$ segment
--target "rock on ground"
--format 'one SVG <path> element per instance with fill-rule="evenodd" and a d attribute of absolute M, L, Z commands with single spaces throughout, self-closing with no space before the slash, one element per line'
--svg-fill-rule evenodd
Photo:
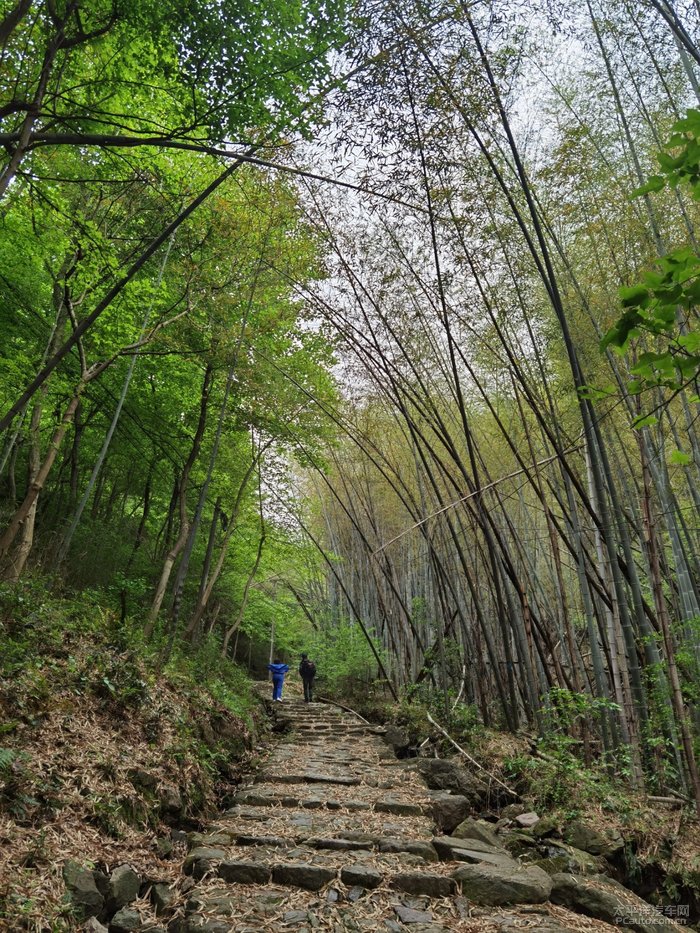
<path fill-rule="evenodd" d="M 497 906 L 524 903 L 542 903 L 548 899 L 552 890 L 552 878 L 537 867 L 519 867 L 514 871 L 508 867 L 480 863 L 464 865 L 454 872 L 452 877 L 461 884 L 463 894 L 473 903 L 488 906 Z"/>
<path fill-rule="evenodd" d="M 599 875 L 584 877 L 564 873 L 553 875 L 552 901 L 576 911 L 638 933 L 667 933 L 678 926 L 667 918 L 661 918 L 656 909 L 607 876 Z"/>

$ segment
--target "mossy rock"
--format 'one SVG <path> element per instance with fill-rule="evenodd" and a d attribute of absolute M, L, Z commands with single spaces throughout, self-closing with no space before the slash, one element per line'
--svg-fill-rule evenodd
<path fill-rule="evenodd" d="M 499 834 L 499 841 L 501 845 L 505 847 L 510 854 L 517 857 L 532 853 L 537 845 L 537 841 L 531 833 L 522 831 L 517 831 Z"/>
<path fill-rule="evenodd" d="M 127 825 L 136 828 L 143 828 L 152 824 L 153 808 L 149 804 L 146 799 L 140 796 L 130 796 L 118 798 L 118 811 L 119 815 Z"/>
<path fill-rule="evenodd" d="M 558 821 L 551 817 L 545 817 L 532 827 L 532 833 L 536 838 L 540 839 L 552 837 L 561 837 L 561 832 L 559 826 Z"/>
<path fill-rule="evenodd" d="M 575 848 L 594 855 L 601 855 L 607 858 L 613 857 L 624 849 L 625 841 L 617 829 L 611 828 L 601 831 L 590 824 L 583 821 L 576 821 L 569 824 L 564 831 L 564 838 L 567 843 Z"/>
<path fill-rule="evenodd" d="M 593 875 L 603 871 L 603 859 L 596 858 L 585 852 L 553 841 L 545 846 L 540 846 L 539 851 L 544 856 L 527 862 L 539 866 L 549 874 L 553 875 L 561 872 L 576 875 Z"/>
<path fill-rule="evenodd" d="M 541 869 L 551 876 L 560 873 L 568 872 L 568 861 L 565 856 L 561 855 L 553 857 L 536 859 L 527 863 L 527 864 L 535 866 Z"/>

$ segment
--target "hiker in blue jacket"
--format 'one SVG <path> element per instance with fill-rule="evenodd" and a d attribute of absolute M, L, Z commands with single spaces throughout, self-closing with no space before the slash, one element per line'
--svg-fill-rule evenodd
<path fill-rule="evenodd" d="M 275 662 L 268 665 L 268 668 L 272 673 L 273 692 L 272 697 L 272 701 L 281 701 L 285 675 L 289 670 L 289 666 L 276 660 Z"/>

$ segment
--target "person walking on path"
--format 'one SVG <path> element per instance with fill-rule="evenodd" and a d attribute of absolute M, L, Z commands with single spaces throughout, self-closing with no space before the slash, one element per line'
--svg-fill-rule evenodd
<path fill-rule="evenodd" d="M 299 673 L 302 679 L 304 687 L 304 698 L 305 702 L 312 702 L 313 698 L 313 683 L 316 672 L 316 666 L 308 657 L 307 653 L 302 653 L 301 658 L 301 662 L 299 668 Z"/>
<path fill-rule="evenodd" d="M 289 670 L 289 666 L 279 661 L 276 661 L 267 665 L 272 674 L 273 691 L 272 696 L 272 701 L 282 701 L 282 692 L 284 684 L 285 675 Z"/>

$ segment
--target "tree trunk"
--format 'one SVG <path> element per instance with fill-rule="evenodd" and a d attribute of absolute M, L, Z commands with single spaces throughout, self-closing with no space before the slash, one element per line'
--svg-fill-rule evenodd
<path fill-rule="evenodd" d="M 12 560 L 2 577 L 9 581 L 16 582 L 22 573 L 33 544 L 35 522 L 38 498 L 35 498 L 21 524 L 21 532 L 20 539 Z M 31 488 L 32 483 L 36 480 L 40 469 L 41 447 L 41 418 L 43 408 L 42 404 L 36 404 L 33 408 L 29 429 L 29 456 L 27 489 Z"/>
<path fill-rule="evenodd" d="M 156 622 L 167 588 L 172 569 L 186 542 L 189 529 L 187 513 L 187 496 L 190 474 L 199 454 L 206 424 L 206 417 L 212 381 L 213 364 L 209 362 L 206 367 L 202 384 L 198 422 L 188 458 L 183 468 L 178 491 L 178 501 L 180 524 L 179 536 L 166 555 L 144 630 L 144 635 L 148 640 L 152 637 Z"/>
<path fill-rule="evenodd" d="M 245 490 L 262 453 L 262 449 L 255 453 L 239 487 L 226 532 L 224 536 L 216 563 L 203 589 L 200 586 L 200 591 L 197 604 L 185 632 L 185 637 L 190 637 L 199 624 L 205 612 L 214 588 L 223 568 L 230 540 L 236 528 L 236 523 Z"/>
<path fill-rule="evenodd" d="M 648 551 L 650 558 L 651 580 L 657 612 L 657 616 L 661 624 L 668 674 L 671 686 L 671 699 L 677 724 L 680 731 L 685 755 L 685 765 L 697 812 L 700 817 L 700 777 L 697 766 L 692 736 L 686 712 L 676 660 L 676 654 L 664 594 L 659 562 L 659 551 L 650 492 L 650 481 L 649 472 L 644 461 L 643 466 L 644 489 L 643 508 Z"/>
<path fill-rule="evenodd" d="M 61 444 L 76 411 L 84 385 L 81 384 L 65 410 L 60 422 L 54 431 L 44 460 L 29 485 L 25 498 L 13 516 L 0 540 L 0 558 L 6 557 L 15 539 L 20 527 L 30 515 L 35 513 L 36 502 L 44 486 Z M 24 564 L 28 555 L 28 550 L 22 558 Z M 14 569 L 9 569 L 7 573 L 14 574 Z"/>
<path fill-rule="evenodd" d="M 138 349 L 131 356 L 118 401 L 110 424 L 88 482 L 70 523 L 60 543 L 56 557 L 56 568 L 60 567 L 68 553 L 72 539 L 82 516 L 105 460 L 125 402 L 138 358 L 139 353 Z M 164 253 L 155 286 L 156 292 L 160 289 L 163 276 L 173 242 L 172 236 Z M 154 299 L 150 304 L 142 322 L 139 340 L 144 339 L 154 304 Z M 71 498 L 72 503 L 77 496 L 77 488 Z M 76 439 L 78 433 L 76 420 Z M 70 489 L 73 493 L 73 482 Z"/>
<path fill-rule="evenodd" d="M 233 624 L 226 629 L 222 644 L 221 654 L 224 658 L 227 656 L 229 643 L 232 636 L 239 628 L 243 620 L 248 601 L 251 586 L 258 570 L 260 563 L 266 538 L 265 526 L 263 522 L 253 567 L 246 580 L 240 606 L 234 620 Z"/>

